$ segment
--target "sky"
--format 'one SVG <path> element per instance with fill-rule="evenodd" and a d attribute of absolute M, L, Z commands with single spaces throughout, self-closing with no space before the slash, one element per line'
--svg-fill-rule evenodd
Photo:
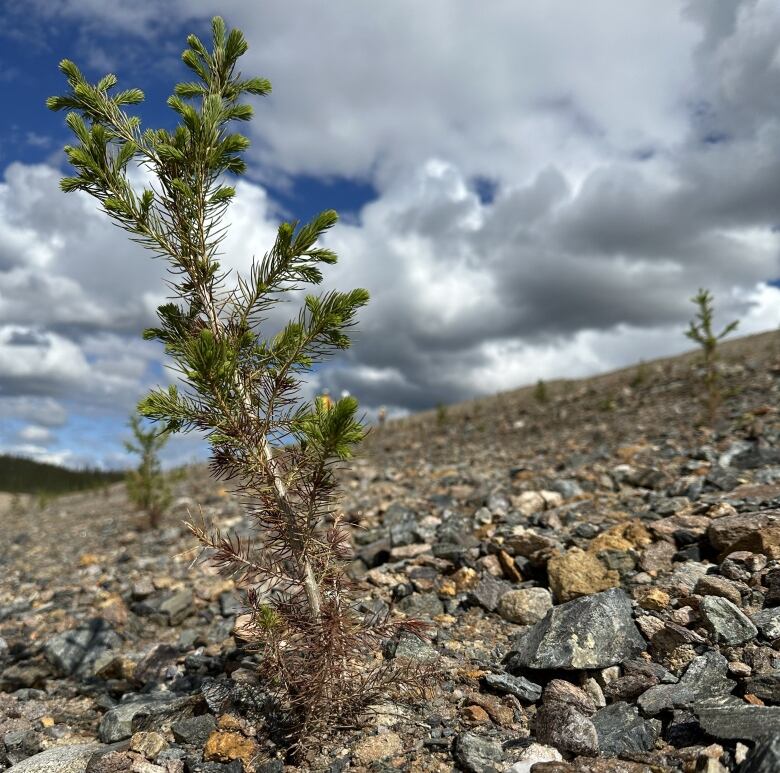
<path fill-rule="evenodd" d="M 146 127 L 174 125 L 165 100 L 177 81 L 190 79 L 179 57 L 190 31 L 206 40 L 214 12 L 244 32 L 250 46 L 241 71 L 271 79 L 273 94 L 254 99 L 255 119 L 242 129 L 252 139 L 224 247 L 224 264 L 241 273 L 270 247 L 278 223 L 335 207 L 342 219 L 326 240 L 341 259 L 328 273 L 325 288 L 367 287 L 373 299 L 360 315 L 352 350 L 317 369 L 306 390 L 351 391 L 371 417 L 381 405 L 398 415 L 548 379 L 585 376 L 691 348 L 683 332 L 694 310 L 689 300 L 700 286 L 712 290 L 720 324 L 739 317 L 742 334 L 777 328 L 780 319 L 780 3 L 770 0 L 713 3 L 709 0 L 541 0 L 474 2 L 469 0 L 297 1 L 169 0 L 164 5 L 150 0 L 31 0 L 0 4 L 0 329 L 0 450 L 68 464 L 113 467 L 131 462 L 122 447 L 128 416 L 148 388 L 171 381 L 159 344 L 140 340 L 165 295 L 165 267 L 127 239 L 85 194 L 61 194 L 57 182 L 68 170 L 61 148 L 69 139 L 62 114 L 45 110 L 45 97 L 66 91 L 56 62 L 72 58 L 92 81 L 112 71 L 122 87 L 143 88 L 147 101 L 135 110 Z M 190 461 L 206 453 L 203 441 L 191 436 L 169 444 L 167 463 Z"/>

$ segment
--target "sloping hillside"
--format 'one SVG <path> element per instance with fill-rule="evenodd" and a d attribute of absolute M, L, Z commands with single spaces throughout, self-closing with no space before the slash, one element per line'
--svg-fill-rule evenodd
<path fill-rule="evenodd" d="M 198 467 L 177 483 L 177 498 L 160 531 L 142 530 L 145 519 L 129 505 L 120 484 L 0 518 L 0 723 L 0 765 L 62 752 L 61 744 L 91 744 L 70 750 L 92 770 L 197 771 L 493 771 L 658 773 L 664 771 L 780 770 L 780 580 L 780 374 L 776 333 L 736 340 L 723 350 L 724 404 L 715 428 L 701 424 L 699 373 L 691 357 L 673 358 L 587 380 L 550 383 L 548 403 L 534 400 L 533 387 L 395 421 L 373 432 L 352 468 L 344 471 L 343 511 L 353 530 L 354 555 L 351 565 L 363 613 L 413 616 L 431 622 L 430 642 L 407 638 L 388 644 L 384 657 L 437 663 L 440 674 L 424 699 L 410 705 L 389 700 L 373 707 L 359 727 L 336 727 L 292 766 L 276 744 L 259 657 L 232 633 L 242 604 L 233 582 L 198 562 L 183 518 L 203 519 L 246 533 L 249 527 L 238 503 Z"/>

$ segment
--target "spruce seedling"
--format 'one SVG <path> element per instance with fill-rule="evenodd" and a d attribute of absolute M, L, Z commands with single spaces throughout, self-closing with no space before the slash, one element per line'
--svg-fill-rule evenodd
<path fill-rule="evenodd" d="M 541 379 L 539 379 L 534 389 L 533 396 L 536 401 L 541 404 L 547 404 L 549 401 L 549 392 L 546 383 Z"/>
<path fill-rule="evenodd" d="M 689 328 L 686 332 L 686 336 L 700 345 L 702 357 L 704 394 L 703 399 L 708 422 L 713 425 L 722 400 L 721 379 L 718 367 L 719 356 L 718 343 L 737 328 L 739 321 L 735 320 L 726 325 L 719 334 L 715 334 L 713 327 L 713 297 L 707 289 L 699 289 L 698 293 L 691 300 L 697 307 L 696 317 L 689 323 Z"/>
<path fill-rule="evenodd" d="M 649 368 L 647 364 L 644 360 L 641 360 L 637 365 L 633 375 L 630 381 L 630 387 L 636 389 L 646 384 L 649 378 Z"/>
<path fill-rule="evenodd" d="M 151 429 L 144 429 L 140 416 L 136 414 L 131 417 L 129 425 L 133 433 L 134 441 L 125 441 L 125 448 L 131 453 L 141 456 L 138 468 L 127 473 L 125 481 L 129 500 L 148 514 L 150 528 L 157 528 L 164 513 L 171 501 L 171 493 L 167 478 L 162 471 L 159 454 L 169 439 L 169 434 Z"/>
<path fill-rule="evenodd" d="M 251 620 L 242 632 L 261 653 L 263 675 L 275 691 L 293 748 L 336 716 L 343 721 L 387 689 L 419 686 L 413 664 L 380 658 L 383 641 L 404 631 L 420 635 L 420 622 L 367 619 L 355 606 L 345 568 L 350 555 L 349 538 L 337 515 L 335 465 L 349 459 L 364 434 L 355 398 L 305 403 L 300 394 L 301 380 L 317 361 L 349 347 L 348 331 L 369 295 L 364 289 L 307 295 L 298 316 L 274 334 L 266 334 L 268 312 L 292 293 L 322 281 L 322 267 L 336 262 L 337 254 L 320 244 L 321 237 L 337 222 L 336 212 L 325 211 L 306 224 L 281 223 L 272 248 L 244 276 L 228 275 L 217 260 L 226 228 L 223 218 L 236 192 L 229 179 L 244 172 L 247 138 L 230 130 L 234 121 L 249 121 L 254 110 L 241 98 L 268 94 L 272 88 L 266 79 L 241 77 L 237 63 L 248 47 L 242 33 L 213 18 L 211 50 L 192 34 L 182 58 L 195 80 L 178 84 L 167 103 L 179 120 L 175 129 L 141 129 L 140 119 L 124 111 L 145 98 L 140 89 L 114 90 L 118 79 L 111 73 L 92 85 L 71 60 L 59 63 L 69 85 L 68 94 L 47 100 L 51 110 L 68 110 L 66 121 L 78 142 L 64 149 L 77 174 L 61 180 L 64 192 L 83 191 L 96 198 L 108 216 L 134 239 L 168 262 L 173 300 L 158 308 L 159 326 L 146 331 L 145 338 L 162 341 L 182 384 L 152 391 L 139 407 L 145 417 L 162 423 L 165 432 L 200 430 L 209 437 L 214 475 L 235 481 L 257 529 L 253 540 L 194 525 L 189 526 L 216 564 L 246 589 Z M 128 173 L 135 166 L 143 167 L 150 182 L 138 191 Z"/>

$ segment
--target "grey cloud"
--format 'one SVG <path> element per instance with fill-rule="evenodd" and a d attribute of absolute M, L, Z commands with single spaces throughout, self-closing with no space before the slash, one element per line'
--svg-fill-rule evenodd
<path fill-rule="evenodd" d="M 268 175 L 331 174 L 371 180 L 379 193 L 354 222 L 340 225 L 329 239 L 343 260 L 327 278 L 331 287 L 367 286 L 373 300 L 360 316 L 353 350 L 316 374 L 317 385 L 355 393 L 371 408 L 419 409 L 559 374 L 577 374 L 687 347 L 681 331 L 692 310 L 689 297 L 701 285 L 714 290 L 719 316 L 748 316 L 755 329 L 774 323 L 773 303 L 780 294 L 763 283 L 780 275 L 779 238 L 772 230 L 780 215 L 780 115 L 772 53 L 780 15 L 767 0 L 747 0 L 738 5 L 691 1 L 685 5 L 609 0 L 486 5 L 478 11 L 466 1 L 372 5 L 345 0 L 341 14 L 314 0 L 303 0 L 294 15 L 286 3 L 271 0 L 260 9 L 232 0 L 221 4 L 171 2 L 169 23 L 203 21 L 215 9 L 243 28 L 252 46 L 244 70 L 270 76 L 276 91 L 258 105 L 254 157 Z M 141 390 L 161 352 L 137 347 L 136 333 L 152 319 L 165 269 L 126 241 L 85 198 L 60 195 L 54 168 L 17 165 L 9 169 L 0 190 L 0 266 L 0 324 L 44 330 L 62 359 L 0 378 L 9 394 L 73 397 L 94 370 L 100 377 L 82 399 L 126 408 Z M 242 271 L 272 243 L 275 210 L 258 184 L 244 183 L 232 212 L 233 233 L 225 245 L 225 265 Z M 95 18 L 130 35 L 158 36 L 150 1 L 119 9 L 110 4 L 61 1 L 53 12 L 77 19 L 94 14 L 83 34 L 92 35 Z M 495 196 L 485 203 L 472 182 L 477 177 L 496 181 Z"/>
<path fill-rule="evenodd" d="M 0 417 L 7 420 L 14 419 L 21 420 L 50 428 L 57 428 L 63 426 L 67 419 L 67 412 L 65 407 L 59 402 L 49 397 L 35 397 L 27 395 L 18 397 L 8 397 L 0 395 Z"/>
<path fill-rule="evenodd" d="M 780 110 L 780 93 L 777 88 L 778 41 L 780 37 L 780 7 L 771 0 L 745 0 L 735 3 L 710 3 L 705 0 L 690 0 L 686 6 L 686 14 L 701 26 L 703 34 L 695 53 L 699 78 L 696 85 L 698 92 L 696 115 L 691 127 L 694 140 L 708 136 L 728 138 L 745 136 L 761 131 L 767 120 L 776 121 Z"/>

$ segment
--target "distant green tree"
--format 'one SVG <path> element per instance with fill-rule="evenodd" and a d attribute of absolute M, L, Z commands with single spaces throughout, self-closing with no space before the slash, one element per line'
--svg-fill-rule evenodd
<path fill-rule="evenodd" d="M 104 471 L 92 468 L 85 468 L 75 470 L 22 457 L 0 454 L 0 491 L 22 493 L 45 494 L 47 498 L 60 494 L 96 488 L 122 480 L 124 476 L 121 471 Z"/>
<path fill-rule="evenodd" d="M 691 300 L 697 307 L 697 312 L 695 317 L 689 324 L 686 336 L 698 344 L 701 349 L 702 357 L 704 394 L 702 398 L 708 420 L 710 424 L 714 423 L 723 398 L 721 386 L 721 376 L 718 368 L 719 354 L 718 343 L 737 328 L 740 320 L 734 320 L 724 327 L 717 335 L 713 328 L 713 297 L 709 291 L 701 288 Z"/>
<path fill-rule="evenodd" d="M 541 404 L 545 404 L 549 402 L 549 391 L 545 382 L 541 379 L 539 379 L 535 387 L 533 395 L 535 400 Z"/>
<path fill-rule="evenodd" d="M 647 364 L 644 360 L 640 360 L 635 370 L 630 382 L 630 386 L 633 388 L 638 388 L 646 383 L 649 377 L 649 368 Z"/>
<path fill-rule="evenodd" d="M 153 429 L 144 429 L 139 415 L 132 415 L 129 425 L 133 433 L 134 441 L 125 441 L 125 449 L 141 457 L 138 468 L 127 473 L 126 484 L 129 499 L 148 514 L 151 528 L 157 528 L 164 513 L 171 501 L 171 492 L 167 477 L 162 471 L 159 453 L 169 440 L 169 434 Z"/>

